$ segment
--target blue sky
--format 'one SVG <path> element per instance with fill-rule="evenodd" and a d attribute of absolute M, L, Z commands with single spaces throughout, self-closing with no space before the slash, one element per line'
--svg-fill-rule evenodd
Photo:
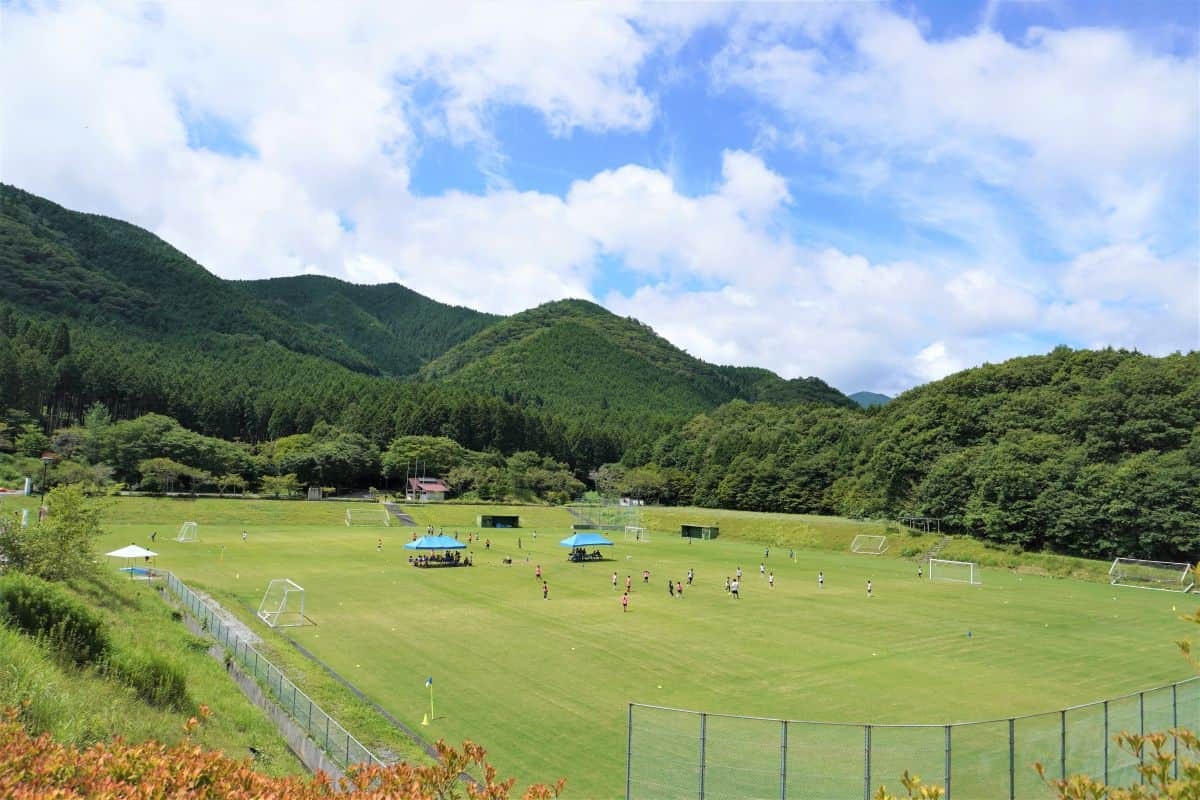
<path fill-rule="evenodd" d="M 1157 354 L 1200 348 L 1198 13 L 1195 2 L 922 2 L 916 3 L 455 5 L 396 13 L 384 4 L 288 4 L 286 27 L 268 4 L 215 16 L 179 3 L 29 3 L 6 8 L 0 67 L 27 78 L 1 96 L 0 178 L 74 208 L 117 216 L 151 229 L 224 278 L 322 273 L 361 283 L 399 282 L 441 301 L 512 313 L 561 297 L 586 297 L 646 322 L 687 351 L 713 362 L 765 366 L 787 377 L 818 375 L 844 390 L 898 391 L 968 366 L 1067 345 L 1130 347 Z"/>

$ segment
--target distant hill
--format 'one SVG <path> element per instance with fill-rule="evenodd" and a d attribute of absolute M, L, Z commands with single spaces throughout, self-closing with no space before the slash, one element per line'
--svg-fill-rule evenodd
<path fill-rule="evenodd" d="M 362 286 L 323 276 L 299 276 L 237 283 L 251 295 L 261 301 L 267 310 L 294 323 L 313 325 L 324 334 L 341 340 L 388 375 L 400 376 L 415 373 L 422 365 L 501 318 L 462 307 L 439 303 L 398 284 Z"/>
<path fill-rule="evenodd" d="M 876 406 L 882 406 L 888 404 L 893 398 L 886 395 L 867 391 L 860 391 L 849 395 L 849 398 L 863 408 L 868 408 Z"/>
<path fill-rule="evenodd" d="M 497 322 L 426 365 L 418 375 L 423 380 L 466 386 L 516 399 L 561 408 L 609 409 L 685 415 L 712 408 L 734 399 L 789 403 L 803 401 L 852 406 L 852 401 L 817 378 L 787 381 L 765 369 L 713 366 L 682 351 L 638 321 L 617 316 L 596 304 L 581 300 L 565 300 L 548 303 Z"/>

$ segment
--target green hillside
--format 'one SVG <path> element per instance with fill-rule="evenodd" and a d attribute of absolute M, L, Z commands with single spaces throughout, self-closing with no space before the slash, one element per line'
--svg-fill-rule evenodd
<path fill-rule="evenodd" d="M 183 253 L 141 228 L 111 218 L 75 212 L 11 186 L 0 185 L 0 273 L 5 275 L 4 296 L 19 302 L 21 308 L 42 315 L 68 318 L 91 324 L 108 325 L 149 338 L 170 339 L 213 333 L 250 335 L 277 342 L 292 351 L 320 356 L 360 372 L 378 372 L 376 365 L 336 336 L 273 313 L 237 285 L 213 275 Z"/>
<path fill-rule="evenodd" d="M 783 402 L 812 401 L 853 407 L 848 398 L 815 378 L 787 382 L 767 370 L 714 366 L 690 356 L 636 320 L 619 317 L 595 304 L 579 299 L 551 302 L 500 321 L 453 348 L 423 368 L 420 378 L 453 384 L 551 406 L 578 409 L 606 409 L 688 415 L 740 398 Z"/>
<path fill-rule="evenodd" d="M 276 315 L 296 323 L 313 325 L 326 336 L 339 339 L 379 367 L 385 374 L 399 376 L 414 373 L 424 364 L 500 318 L 459 306 L 448 306 L 425 297 L 401 285 L 391 284 L 371 286 L 357 285 L 324 276 L 298 276 L 237 283 Z"/>

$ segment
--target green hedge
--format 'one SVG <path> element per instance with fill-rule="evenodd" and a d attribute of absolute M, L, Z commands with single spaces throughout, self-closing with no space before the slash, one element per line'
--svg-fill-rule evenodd
<path fill-rule="evenodd" d="M 86 606 L 53 584 L 19 572 L 0 577 L 0 617 L 13 627 L 29 635 L 49 642 L 53 648 L 77 664 L 95 663 L 103 657 L 111 645 L 107 629 L 103 621 Z"/>

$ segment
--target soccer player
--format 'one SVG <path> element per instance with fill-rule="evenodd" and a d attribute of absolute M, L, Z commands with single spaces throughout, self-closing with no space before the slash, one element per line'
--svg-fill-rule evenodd
<path fill-rule="evenodd" d="M 922 568 L 921 564 L 920 566 L 919 564 L 917 575 L 918 579 L 921 579 L 923 575 Z"/>
<path fill-rule="evenodd" d="M 540 581 L 542 578 L 542 569 L 540 565 L 541 564 L 537 564 L 535 572 L 535 578 Z"/>
<path fill-rule="evenodd" d="M 773 589 L 775 580 L 773 570 L 769 575 L 768 579 L 770 588 Z"/>
<path fill-rule="evenodd" d="M 382 548 L 382 538 L 377 539 L 377 552 L 381 552 Z"/>
<path fill-rule="evenodd" d="M 689 586 L 693 585 L 694 574 L 694 570 L 691 568 L 689 568 L 687 576 L 687 583 Z"/>
<path fill-rule="evenodd" d="M 241 538 L 244 544 L 247 540 L 247 534 L 246 530 L 243 529 L 241 533 Z"/>
<path fill-rule="evenodd" d="M 731 595 L 740 600 L 740 595 L 739 591 L 740 587 L 740 581 L 736 579 L 730 584 L 730 591 Z"/>
<path fill-rule="evenodd" d="M 650 576 L 650 571 L 644 568 L 642 577 L 645 584 L 648 584 Z"/>
<path fill-rule="evenodd" d="M 679 598 L 683 596 L 683 585 L 681 581 L 676 581 L 676 594 Z"/>
<path fill-rule="evenodd" d="M 670 597 L 674 597 L 675 592 L 674 589 L 674 582 L 670 579 L 668 579 L 668 589 Z"/>
<path fill-rule="evenodd" d="M 623 613 L 627 611 L 629 603 L 629 597 L 628 592 L 623 594 L 621 602 L 623 609 Z"/>
<path fill-rule="evenodd" d="M 724 590 L 728 593 L 731 591 L 731 580 L 727 575 L 725 582 Z"/>
<path fill-rule="evenodd" d="M 872 598 L 872 581 L 868 578 L 866 585 L 867 596 Z"/>
<path fill-rule="evenodd" d="M 618 575 L 615 570 L 612 576 L 612 584 L 613 590 L 617 590 Z"/>
<path fill-rule="evenodd" d="M 542 586 L 543 594 L 543 599 L 548 599 L 548 583 L 543 582 Z"/>
<path fill-rule="evenodd" d="M 761 562 L 760 563 L 760 575 L 765 576 L 766 573 L 765 568 L 765 564 Z"/>
<path fill-rule="evenodd" d="M 631 591 L 632 582 L 631 575 L 627 575 L 625 586 L 626 595 Z"/>
<path fill-rule="evenodd" d="M 736 577 L 739 581 L 740 580 L 742 576 L 742 570 L 740 566 L 738 566 L 736 570 Z"/>
<path fill-rule="evenodd" d="M 819 589 L 823 589 L 824 580 L 823 571 L 818 572 L 818 583 Z"/>

